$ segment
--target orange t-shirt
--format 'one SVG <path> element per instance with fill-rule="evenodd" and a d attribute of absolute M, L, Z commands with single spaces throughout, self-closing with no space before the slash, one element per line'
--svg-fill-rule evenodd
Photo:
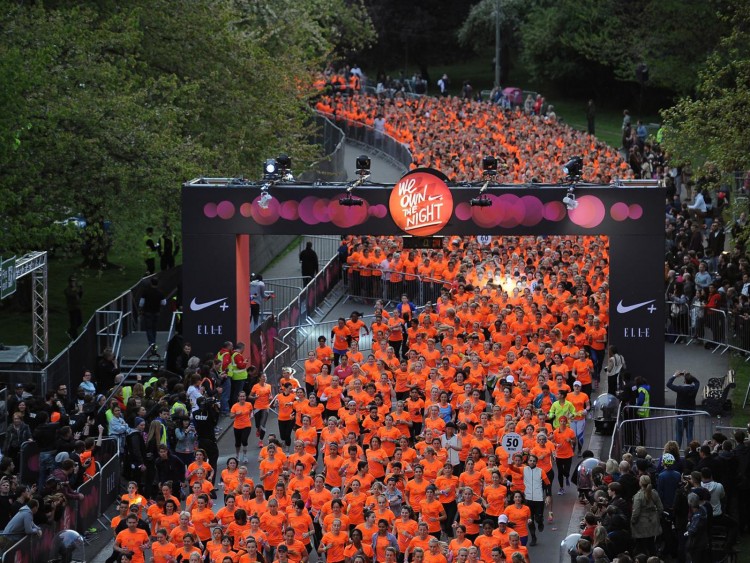
<path fill-rule="evenodd" d="M 132 533 L 129 528 L 118 533 L 115 543 L 121 547 L 133 552 L 132 562 L 136 563 L 144 563 L 145 560 L 141 546 L 149 543 L 149 537 L 147 532 L 137 527 Z"/>
<path fill-rule="evenodd" d="M 153 543 L 151 547 L 154 563 L 169 563 L 170 559 L 175 557 L 178 551 L 176 546 L 168 540 L 164 545 L 157 541 Z"/>
<path fill-rule="evenodd" d="M 251 390 L 251 395 L 255 395 L 257 397 L 254 402 L 253 407 L 257 410 L 266 410 L 270 407 L 270 403 L 272 392 L 272 387 L 268 384 L 262 385 L 259 383 L 253 386 Z"/>
<path fill-rule="evenodd" d="M 279 457 L 274 459 L 266 459 L 260 462 L 259 466 L 260 474 L 262 475 L 270 472 L 271 474 L 263 479 L 262 481 L 264 489 L 268 491 L 273 490 L 279 479 L 284 463 Z"/>
<path fill-rule="evenodd" d="M 497 487 L 490 485 L 485 488 L 482 495 L 487 502 L 487 506 L 486 510 L 487 514 L 493 517 L 496 517 L 503 513 L 505 506 L 505 501 L 507 497 L 507 487 L 501 484 Z"/>
<path fill-rule="evenodd" d="M 504 513 L 508 518 L 510 522 L 515 524 L 514 531 L 518 532 L 519 536 L 522 537 L 528 536 L 527 522 L 531 517 L 531 512 L 529 507 L 523 504 L 520 509 L 513 504 L 505 508 Z"/>
<path fill-rule="evenodd" d="M 417 532 L 419 523 L 411 519 L 405 522 L 399 518 L 394 523 L 394 533 L 396 535 L 400 553 L 404 553 L 412 538 Z"/>
<path fill-rule="evenodd" d="M 478 534 L 482 510 L 482 506 L 478 502 L 473 502 L 467 506 L 464 502 L 460 502 L 457 506 L 457 510 L 459 515 L 460 521 L 466 528 L 466 534 Z"/>
<path fill-rule="evenodd" d="M 247 402 L 243 405 L 238 402 L 231 407 L 230 412 L 235 414 L 233 425 L 235 429 L 251 428 L 251 414 L 254 406 Z"/>
<path fill-rule="evenodd" d="M 573 457 L 574 453 L 573 447 L 569 441 L 572 440 L 575 444 L 576 437 L 574 432 L 570 427 L 566 427 L 564 432 L 560 427 L 552 432 L 552 440 L 557 445 L 556 453 L 557 459 L 568 459 Z"/>
<path fill-rule="evenodd" d="M 193 509 L 191 513 L 191 520 L 196 530 L 196 533 L 203 543 L 211 538 L 211 526 L 216 517 L 212 510 L 207 507 L 202 510 Z"/>
<path fill-rule="evenodd" d="M 335 536 L 331 531 L 324 534 L 321 540 L 321 544 L 327 548 L 325 552 L 326 561 L 330 563 L 338 563 L 345 560 L 344 551 L 348 541 L 348 534 L 341 531 Z"/>
<path fill-rule="evenodd" d="M 279 510 L 275 516 L 270 511 L 260 515 L 260 522 L 261 528 L 265 531 L 269 545 L 276 547 L 283 542 L 283 528 L 287 521 L 287 516 Z"/>
<path fill-rule="evenodd" d="M 424 498 L 420 503 L 420 511 L 422 518 L 428 525 L 428 532 L 439 532 L 441 529 L 441 524 L 439 518 L 441 512 L 443 512 L 443 505 L 437 500 L 429 502 Z"/>

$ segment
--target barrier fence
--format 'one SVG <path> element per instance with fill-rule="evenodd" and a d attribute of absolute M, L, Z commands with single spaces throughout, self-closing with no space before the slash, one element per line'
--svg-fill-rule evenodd
<path fill-rule="evenodd" d="M 330 259 L 338 255 L 339 248 L 342 244 L 341 238 L 337 236 L 322 236 L 306 235 L 299 238 L 299 252 L 302 252 L 306 247 L 307 242 L 311 242 L 313 249 L 319 257 L 319 263 L 325 263 Z"/>
<path fill-rule="evenodd" d="M 263 365 L 272 386 L 278 381 L 281 366 L 294 364 L 299 343 L 304 342 L 306 337 L 303 328 L 315 325 L 312 319 L 316 314 L 320 315 L 324 309 L 333 305 L 335 300 L 331 293 L 341 280 L 341 266 L 338 256 L 334 256 L 298 294 L 290 299 L 287 306 L 276 314 L 265 317 L 251 335 L 251 365 Z"/>
<path fill-rule="evenodd" d="M 359 145 L 364 149 L 370 152 L 374 151 L 397 167 L 407 171 L 412 162 L 412 156 L 407 145 L 400 142 L 386 133 L 363 123 L 343 119 L 333 114 L 317 112 L 321 115 L 334 121 L 344 134 L 347 142 Z"/>
<path fill-rule="evenodd" d="M 400 303 L 402 294 L 407 295 L 411 301 L 421 304 L 428 302 L 436 302 L 440 296 L 443 289 L 450 287 L 450 283 L 444 280 L 415 274 L 411 275 L 389 270 L 355 268 L 350 266 L 344 266 L 347 282 L 347 299 L 357 299 L 365 301 L 374 301 L 381 299 L 386 302 Z M 395 277 L 398 281 L 391 281 L 391 277 Z"/>
<path fill-rule="evenodd" d="M 750 361 L 750 319 L 734 312 L 720 309 L 707 308 L 698 304 L 689 305 L 667 299 L 665 309 L 667 313 L 665 324 L 665 333 L 667 338 L 676 343 L 684 341 L 687 345 L 697 341 L 713 346 L 713 353 L 723 354 L 730 349 L 747 354 L 746 361 Z"/>
<path fill-rule="evenodd" d="M 81 500 L 68 502 L 61 519 L 51 524 L 43 525 L 41 538 L 35 535 L 27 536 L 4 550 L 0 563 L 32 563 L 49 560 L 56 555 L 53 551 L 57 534 L 63 529 L 72 529 L 83 533 L 94 525 L 108 508 L 119 498 L 121 465 L 117 440 L 113 438 L 106 438 L 96 452 L 96 458 L 105 462 L 97 461 L 98 471 L 91 479 L 78 487 L 77 492 L 85 497 Z"/>
<path fill-rule="evenodd" d="M 684 448 L 693 440 L 703 441 L 710 438 L 720 423 L 721 418 L 712 418 L 707 411 L 696 410 L 688 411 L 669 408 L 648 407 L 648 417 L 642 418 L 638 417 L 639 407 L 625 406 L 619 410 L 610 446 L 609 457 L 619 460 L 623 454 L 639 446 L 644 446 L 652 457 L 660 456 L 667 441 L 674 440 Z"/>

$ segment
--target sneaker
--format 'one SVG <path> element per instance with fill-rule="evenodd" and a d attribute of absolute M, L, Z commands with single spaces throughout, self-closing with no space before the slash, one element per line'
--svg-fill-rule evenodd
<path fill-rule="evenodd" d="M 570 487 L 570 481 L 568 477 L 566 477 L 565 482 L 566 482 L 566 486 Z"/>
<path fill-rule="evenodd" d="M 564 488 L 561 488 L 559 489 L 557 494 L 560 495 L 564 495 L 565 493 L 565 492 Z"/>
<path fill-rule="evenodd" d="M 529 544 L 530 546 L 534 546 L 537 545 L 537 540 L 536 536 L 532 536 L 531 540 Z"/>
<path fill-rule="evenodd" d="M 264 446 L 263 442 L 261 439 L 258 443 L 259 450 L 260 448 L 261 450 Z"/>
<path fill-rule="evenodd" d="M 548 514 L 548 522 L 551 523 L 552 523 L 554 519 L 554 515 L 552 511 L 551 510 Z"/>

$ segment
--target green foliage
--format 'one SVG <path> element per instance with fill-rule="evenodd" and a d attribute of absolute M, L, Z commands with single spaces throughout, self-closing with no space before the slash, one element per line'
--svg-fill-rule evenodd
<path fill-rule="evenodd" d="M 664 144 L 677 163 L 692 164 L 698 175 L 710 173 L 715 167 L 721 174 L 750 168 L 750 63 L 750 39 L 746 33 L 750 23 L 750 5 L 742 1 L 736 0 L 723 15 L 723 22 L 727 31 L 716 50 L 710 55 L 699 75 L 699 81 L 696 98 L 683 98 L 673 107 L 663 112 L 665 132 Z"/>
<path fill-rule="evenodd" d="M 179 230 L 180 183 L 201 174 L 256 177 L 263 159 L 283 151 L 291 155 L 300 169 L 315 158 L 320 150 L 308 141 L 309 90 L 312 74 L 324 57 L 340 45 L 349 50 L 366 45 L 374 34 L 361 2 L 311 0 L 297 1 L 193 0 L 176 5 L 166 0 L 136 0 L 123 4 L 108 2 L 64 2 L 10 6 L 0 16 L 0 79 L 5 85 L 0 94 L 0 209 L 4 222 L 0 234 L 0 251 L 20 253 L 33 248 L 49 248 L 53 221 L 80 213 L 87 221 L 81 244 L 87 266 L 107 267 L 113 232 L 123 242 L 139 240 L 145 226 L 167 220 Z M 112 230 L 104 229 L 107 220 L 115 224 Z"/>
<path fill-rule="evenodd" d="M 536 83 L 597 80 L 601 81 L 636 82 L 635 68 L 643 62 L 650 68 L 649 85 L 682 94 L 694 91 L 697 68 L 717 43 L 722 26 L 716 10 L 722 5 L 720 0 L 531 0 L 525 2 L 502 0 L 503 37 L 511 36 L 520 42 L 520 59 Z M 461 42 L 477 51 L 494 43 L 494 0 L 482 0 L 472 7 L 459 32 Z"/>

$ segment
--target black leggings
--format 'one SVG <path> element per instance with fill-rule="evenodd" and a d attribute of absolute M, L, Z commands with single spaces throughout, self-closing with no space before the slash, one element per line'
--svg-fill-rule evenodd
<path fill-rule="evenodd" d="M 563 489 L 565 480 L 569 478 L 570 470 L 571 470 L 572 458 L 557 458 L 556 463 L 558 470 L 558 479 L 559 487 Z"/>
<path fill-rule="evenodd" d="M 284 421 L 282 420 L 278 421 L 279 431 L 281 441 L 288 447 L 292 446 L 291 445 L 291 439 L 292 431 L 294 427 L 294 419 Z"/>
<path fill-rule="evenodd" d="M 255 412 L 254 417 L 256 430 L 261 441 L 264 438 L 266 430 L 266 422 L 268 418 L 268 409 L 260 409 Z"/>
<path fill-rule="evenodd" d="M 246 447 L 248 446 L 248 441 L 250 434 L 251 428 L 249 427 L 240 429 L 234 428 L 235 444 L 235 448 Z"/>

